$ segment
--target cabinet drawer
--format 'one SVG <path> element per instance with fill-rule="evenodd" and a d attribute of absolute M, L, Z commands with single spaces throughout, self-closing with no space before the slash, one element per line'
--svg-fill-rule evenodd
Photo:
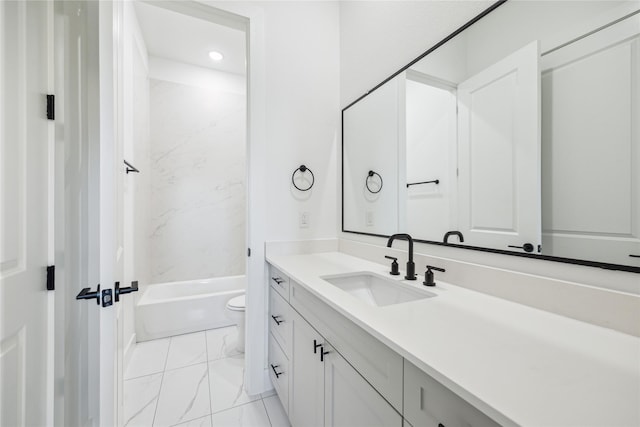
<path fill-rule="evenodd" d="M 405 360 L 404 375 L 404 417 L 412 424 L 416 426 L 436 427 L 441 424 L 447 427 L 496 427 L 500 425 L 465 401 L 411 363 Z"/>
<path fill-rule="evenodd" d="M 288 402 L 289 380 L 289 361 L 271 333 L 269 335 L 269 346 L 268 355 L 269 373 L 271 380 L 286 413 L 289 414 Z"/>
<path fill-rule="evenodd" d="M 402 407 L 402 396 L 403 358 L 371 335 L 320 300 L 295 282 L 291 280 L 291 305 L 361 374 L 396 410 L 401 411 Z"/>
<path fill-rule="evenodd" d="M 269 274 L 269 280 L 270 286 L 274 289 L 288 302 L 289 300 L 289 296 L 290 282 L 288 276 L 284 274 L 279 270 L 275 267 L 270 265 Z"/>
<path fill-rule="evenodd" d="M 287 358 L 291 358 L 291 338 L 292 328 L 291 307 L 273 287 L 270 290 L 269 318 L 269 329 L 276 341 L 279 343 Z"/>

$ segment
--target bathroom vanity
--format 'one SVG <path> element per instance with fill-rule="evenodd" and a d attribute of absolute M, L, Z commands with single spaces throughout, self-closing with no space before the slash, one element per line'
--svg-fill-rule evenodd
<path fill-rule="evenodd" d="M 425 290 L 421 280 L 410 282 L 388 274 L 388 267 L 340 252 L 326 252 L 297 255 L 268 255 L 270 292 L 269 317 L 269 369 L 272 382 L 293 426 L 404 426 L 589 425 L 640 425 L 640 340 L 636 337 L 522 305 L 443 282 L 436 277 L 436 286 Z"/>

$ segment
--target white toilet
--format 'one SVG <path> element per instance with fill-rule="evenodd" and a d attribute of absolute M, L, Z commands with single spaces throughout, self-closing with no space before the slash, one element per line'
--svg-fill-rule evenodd
<path fill-rule="evenodd" d="M 244 353 L 245 345 L 245 294 L 231 298 L 226 305 L 226 311 L 227 317 L 237 325 L 238 332 L 237 337 L 236 349 L 240 352 Z"/>

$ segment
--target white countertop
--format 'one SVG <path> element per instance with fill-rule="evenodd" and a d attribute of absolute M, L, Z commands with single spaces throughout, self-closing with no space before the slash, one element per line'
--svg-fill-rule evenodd
<path fill-rule="evenodd" d="M 319 276 L 371 270 L 399 281 L 402 276 L 388 276 L 388 267 L 338 252 L 300 255 L 266 256 L 268 261 L 315 295 L 502 425 L 547 426 L 640 426 L 640 338 L 578 321 L 441 282 L 436 272 L 436 286 L 428 289 L 436 297 L 383 307 L 372 307 L 323 280 Z M 408 283 L 421 288 L 423 278 L 419 276 L 419 280 Z"/>

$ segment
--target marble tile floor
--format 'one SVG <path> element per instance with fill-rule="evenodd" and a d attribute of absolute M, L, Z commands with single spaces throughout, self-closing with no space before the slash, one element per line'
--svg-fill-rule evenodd
<path fill-rule="evenodd" d="M 235 350 L 236 327 L 232 326 L 139 343 L 135 347 L 125 374 L 124 389 L 124 411 L 125 427 L 175 426 L 237 427 L 289 427 L 289 423 L 278 397 L 272 392 L 249 396 L 243 389 L 244 367 L 244 355 Z"/>

